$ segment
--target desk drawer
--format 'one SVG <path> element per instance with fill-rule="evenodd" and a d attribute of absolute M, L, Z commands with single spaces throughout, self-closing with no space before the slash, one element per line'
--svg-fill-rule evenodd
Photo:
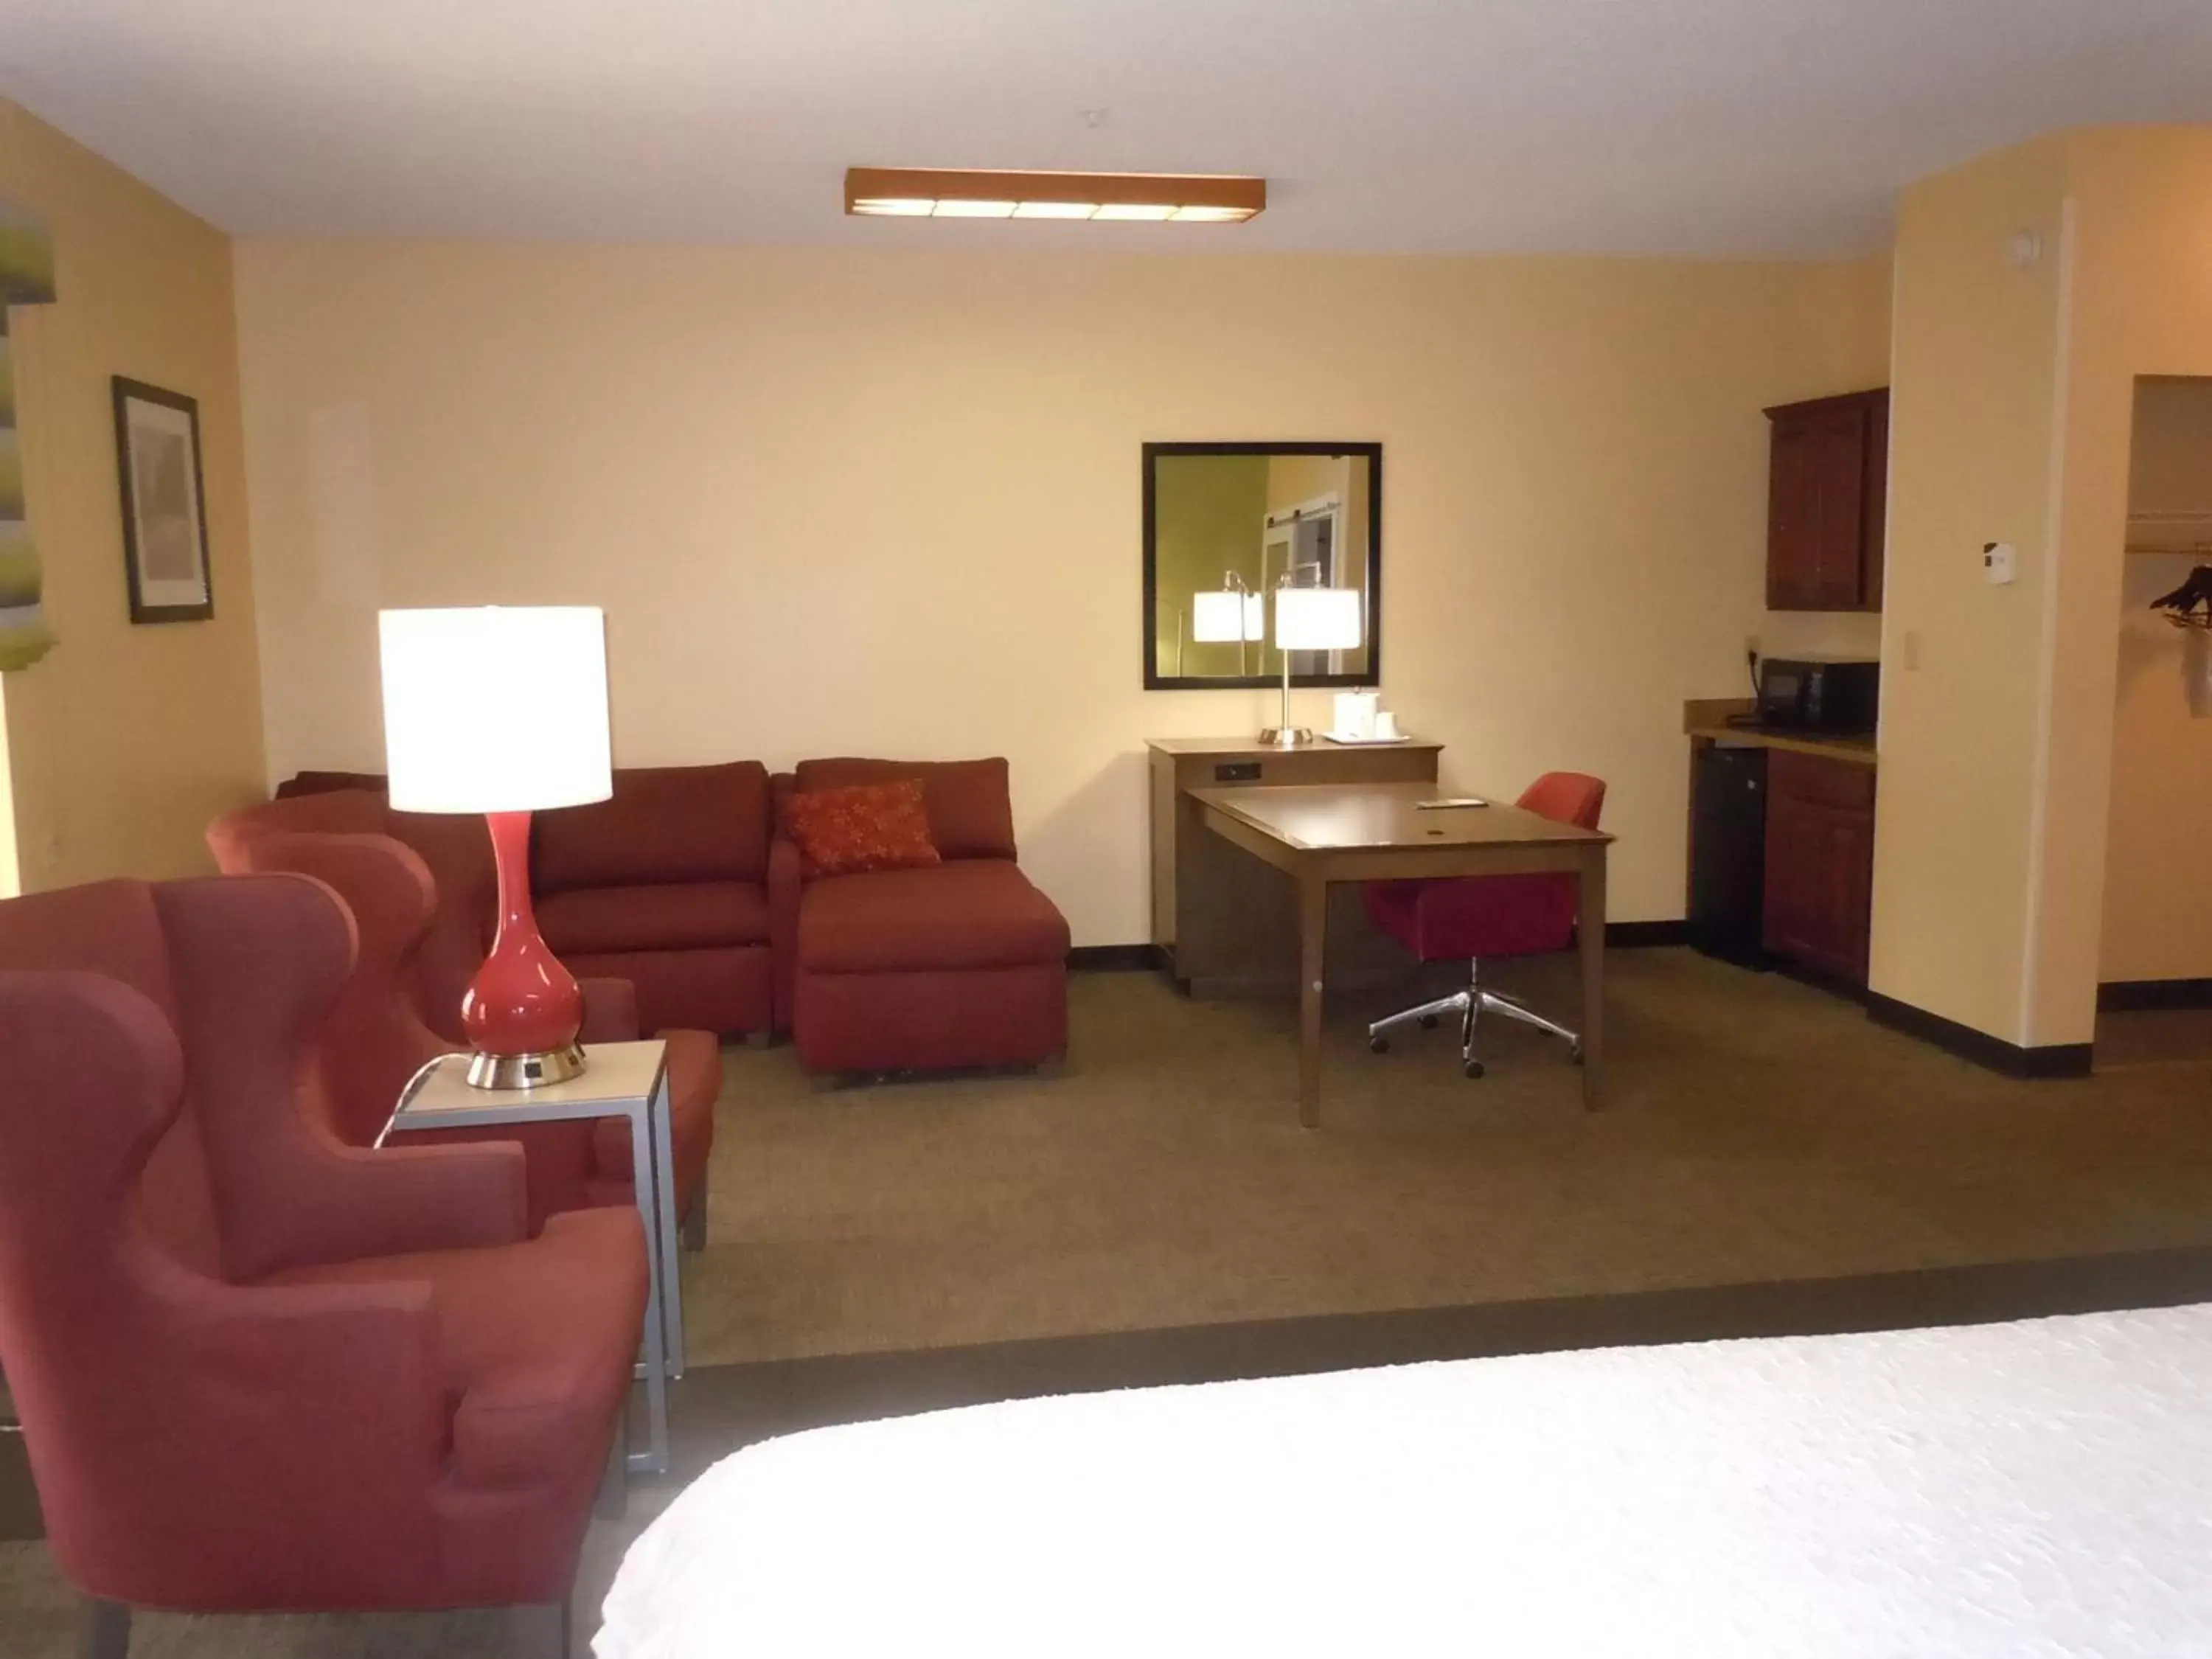
<path fill-rule="evenodd" d="M 1433 781 L 1437 773 L 1435 750 L 1352 749 L 1332 746 L 1285 752 L 1177 757 L 1175 782 L 1179 789 L 1364 782 Z"/>

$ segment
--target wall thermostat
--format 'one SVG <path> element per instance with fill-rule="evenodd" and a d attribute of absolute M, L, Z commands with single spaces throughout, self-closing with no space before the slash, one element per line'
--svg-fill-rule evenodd
<path fill-rule="evenodd" d="M 2012 544 L 1990 543 L 1984 545 L 1983 562 L 1985 581 L 1990 585 L 2005 585 L 2014 581 L 2017 573 L 2017 553 Z"/>

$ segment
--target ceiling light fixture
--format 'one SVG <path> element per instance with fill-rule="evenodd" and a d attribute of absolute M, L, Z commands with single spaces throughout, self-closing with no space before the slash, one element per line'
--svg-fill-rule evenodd
<path fill-rule="evenodd" d="M 1267 180 L 1241 176 L 1043 173 L 852 167 L 845 177 L 846 213 L 865 216 L 998 218 L 1239 223 L 1265 210 Z"/>

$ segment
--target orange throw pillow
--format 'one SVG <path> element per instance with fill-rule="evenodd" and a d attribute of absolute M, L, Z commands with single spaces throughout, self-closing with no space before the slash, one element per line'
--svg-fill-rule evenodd
<path fill-rule="evenodd" d="M 785 800 L 784 828 L 801 853 L 803 873 L 809 878 L 937 866 L 941 860 L 932 837 L 922 786 L 917 780 L 840 787 L 791 794 Z"/>

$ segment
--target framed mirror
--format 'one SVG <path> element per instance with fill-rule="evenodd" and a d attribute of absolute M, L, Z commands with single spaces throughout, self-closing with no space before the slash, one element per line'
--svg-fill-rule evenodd
<path fill-rule="evenodd" d="M 1279 686 L 1285 660 L 1275 645 L 1273 593 L 1283 583 L 1357 591 L 1364 623 L 1358 645 L 1341 649 L 1291 651 L 1290 663 L 1293 687 L 1370 687 L 1379 684 L 1382 446 L 1374 442 L 1146 443 L 1143 447 L 1143 576 L 1145 687 L 1151 690 Z"/>

